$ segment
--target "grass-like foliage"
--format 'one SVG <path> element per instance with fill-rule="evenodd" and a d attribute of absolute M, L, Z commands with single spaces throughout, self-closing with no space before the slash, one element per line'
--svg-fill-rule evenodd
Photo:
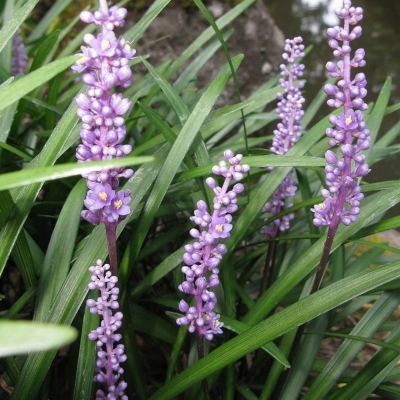
<path fill-rule="evenodd" d="M 254 0 L 243 0 L 215 21 L 200 0 L 193 0 L 210 25 L 177 59 L 149 63 L 145 53 L 129 60 L 133 84 L 117 90 L 131 103 L 124 117 L 126 132 L 124 143 L 133 147 L 129 156 L 77 163 L 75 154 L 83 128 L 76 111 L 92 95 L 72 66 L 78 64 L 80 48 L 99 32 L 99 27 L 79 22 L 80 2 L 58 0 L 37 20 L 39 0 L 5 0 L 0 6 L 0 350 L 1 400 L 65 399 L 86 400 L 101 397 L 93 380 L 96 357 L 95 334 L 102 308 L 96 284 L 88 288 L 97 259 L 110 264 L 118 276 L 113 293 L 123 317 L 116 313 L 126 359 L 121 357 L 125 396 L 130 399 L 220 399 L 275 400 L 368 399 L 372 394 L 382 399 L 399 399 L 400 326 L 393 314 L 400 302 L 400 250 L 381 238 L 380 233 L 400 228 L 400 217 L 384 217 L 400 200 L 400 181 L 368 182 L 367 169 L 398 152 L 399 123 L 383 132 L 383 118 L 400 107 L 389 106 L 391 82 L 389 77 L 367 110 L 353 99 L 352 107 L 361 111 L 370 134 L 361 159 L 349 150 L 341 151 L 325 137 L 325 129 L 353 129 L 355 113 L 348 110 L 351 100 L 337 97 L 336 80 L 329 77 L 326 93 L 322 89 L 299 115 L 298 136 L 280 156 L 270 145 L 280 120 L 275 113 L 277 94 L 283 90 L 276 78 L 264 83 L 244 100 L 237 83 L 243 54 L 228 54 L 229 23 L 254 4 Z M 130 207 L 129 215 L 117 214 L 113 232 L 108 222 L 90 224 L 100 208 L 93 197 L 112 193 L 110 187 L 101 192 L 82 179 L 93 171 L 120 171 L 132 167 L 136 173 L 123 175 L 119 184 Z M 335 164 L 342 155 L 350 167 L 367 164 L 352 175 L 351 190 L 360 183 L 364 196 L 359 205 L 336 205 L 345 198 L 333 190 L 328 198 L 324 166 Z M 130 52 L 170 1 L 157 0 L 131 29 L 122 31 Z M 218 51 L 225 53 L 227 63 L 199 90 L 196 78 L 203 65 Z M 267 205 L 284 181 L 293 198 L 273 213 Z M 337 213 L 345 207 L 351 217 L 330 216 L 328 227 L 314 219 L 311 207 L 322 213 L 327 204 Z M 339 336 L 342 341 L 329 360 L 318 352 L 326 336 Z M 221 106 L 217 100 L 231 81 L 236 89 L 236 101 Z M 323 103 L 335 94 L 338 99 L 330 104 L 338 109 L 314 123 Z M 224 154 L 236 171 L 232 178 L 219 163 Z M 363 358 L 366 342 L 378 349 L 368 361 Z M 264 226 L 276 226 L 290 220 L 286 230 L 265 231 Z M 301 91 L 307 72 L 296 77 Z M 15 48 L 28 55 L 16 62 Z M 347 170 L 328 181 L 334 186 Z M 93 13 L 99 6 L 96 1 L 86 9 Z M 232 161 L 232 154 L 243 154 L 243 160 Z M 192 247 L 197 239 L 201 245 L 197 250 Z M 207 310 L 198 315 L 202 304 Z M 105 278 L 98 272 L 98 282 Z"/>

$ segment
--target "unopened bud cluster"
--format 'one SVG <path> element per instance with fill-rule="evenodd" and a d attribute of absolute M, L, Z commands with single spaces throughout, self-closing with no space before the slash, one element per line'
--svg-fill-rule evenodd
<path fill-rule="evenodd" d="M 100 294 L 97 300 L 91 299 L 87 300 L 87 304 L 92 314 L 99 314 L 101 317 L 101 323 L 99 327 L 92 331 L 89 335 L 89 339 L 96 342 L 97 358 L 95 365 L 95 374 L 94 381 L 98 382 L 104 388 L 96 390 L 96 400 L 107 399 L 116 399 L 126 400 L 129 398 L 123 393 L 127 386 L 125 381 L 119 380 L 124 371 L 120 364 L 126 361 L 127 358 L 124 352 L 124 344 L 114 344 L 120 341 L 122 337 L 117 331 L 121 328 L 122 324 L 123 314 L 119 311 L 119 290 L 117 286 L 118 278 L 112 275 L 108 264 L 103 264 L 101 260 L 97 260 L 96 265 L 89 268 L 89 270 L 92 274 L 91 281 L 88 286 L 90 290 L 99 290 Z"/>
<path fill-rule="evenodd" d="M 28 57 L 26 53 L 25 47 L 23 43 L 22 38 L 19 32 L 16 32 L 13 37 L 12 49 L 11 70 L 11 74 L 14 76 L 20 75 L 18 74 L 24 75 L 27 73 Z"/>
<path fill-rule="evenodd" d="M 280 85 L 284 89 L 284 93 L 278 93 L 277 97 L 279 101 L 277 106 L 276 113 L 280 120 L 275 130 L 271 150 L 278 155 L 284 155 L 298 140 L 302 133 L 302 129 L 301 124 L 304 113 L 303 108 L 304 98 L 300 90 L 304 87 L 304 81 L 296 81 L 303 76 L 304 65 L 297 61 L 304 56 L 304 49 L 303 40 L 300 36 L 293 39 L 287 39 L 285 42 L 284 52 L 282 56 L 287 63 L 280 65 L 281 72 Z M 263 211 L 271 215 L 275 215 L 279 213 L 283 210 L 292 206 L 292 202 L 287 200 L 295 195 L 297 189 L 292 170 L 285 178 L 273 195 L 263 208 Z M 284 231 L 289 229 L 290 223 L 294 216 L 290 213 L 280 218 L 275 219 L 272 226 L 268 225 L 263 227 L 259 232 L 267 234 L 271 237 L 276 237 L 278 231 Z"/>
<path fill-rule="evenodd" d="M 236 196 L 244 190 L 242 183 L 237 183 L 228 191 L 231 181 L 240 181 L 245 173 L 250 169 L 248 165 L 240 165 L 242 158 L 241 154 L 234 155 L 230 149 L 224 152 L 225 159 L 212 168 L 212 172 L 225 178 L 221 188 L 212 177 L 206 178 L 206 183 L 215 193 L 213 204 L 214 211 L 212 215 L 208 213 L 206 202 L 199 200 L 194 215 L 190 218 L 200 229 L 190 229 L 190 234 L 196 241 L 186 245 L 183 260 L 185 264 L 182 269 L 186 279 L 178 287 L 181 292 L 194 296 L 194 305 L 190 306 L 184 299 L 179 302 L 179 310 L 186 314 L 176 320 L 178 325 L 189 325 L 189 332 L 197 332 L 208 340 L 212 340 L 213 335 L 222 333 L 223 323 L 219 321 L 219 316 L 214 310 L 217 300 L 215 294 L 209 290 L 219 284 L 219 271 L 218 266 L 227 249 L 224 244 L 219 243 L 220 238 L 224 239 L 229 238 L 232 227 L 232 214 L 238 209 Z"/>

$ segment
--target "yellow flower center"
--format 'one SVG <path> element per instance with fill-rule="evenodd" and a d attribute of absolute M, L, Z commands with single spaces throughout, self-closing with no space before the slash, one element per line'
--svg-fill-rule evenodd
<path fill-rule="evenodd" d="M 107 193 L 103 191 L 104 192 L 100 192 L 99 195 L 100 199 L 104 201 L 108 200 L 107 199 Z"/>
<path fill-rule="evenodd" d="M 215 320 L 214 327 L 216 327 L 216 328 L 220 325 L 220 321 L 218 319 L 216 322 Z"/>
<path fill-rule="evenodd" d="M 122 201 L 120 200 L 118 200 L 114 202 L 114 206 L 118 211 L 122 205 Z"/>
<path fill-rule="evenodd" d="M 101 45 L 102 49 L 104 50 L 108 50 L 111 46 L 109 41 L 107 40 L 102 40 Z"/>
<path fill-rule="evenodd" d="M 77 59 L 77 63 L 82 64 L 84 64 L 86 60 L 86 58 L 87 57 L 83 56 L 78 60 Z"/>
<path fill-rule="evenodd" d="M 321 203 L 316 206 L 321 210 L 325 208 L 327 206 L 323 203 Z"/>
<path fill-rule="evenodd" d="M 131 48 L 129 44 L 127 43 L 125 43 L 123 47 L 124 47 L 124 49 L 128 51 L 132 49 Z"/>
<path fill-rule="evenodd" d="M 348 126 L 352 121 L 352 117 L 350 116 L 348 116 L 345 120 L 346 125 Z"/>
<path fill-rule="evenodd" d="M 217 230 L 215 231 L 222 232 L 223 232 L 223 225 L 221 224 L 217 224 L 215 229 Z"/>

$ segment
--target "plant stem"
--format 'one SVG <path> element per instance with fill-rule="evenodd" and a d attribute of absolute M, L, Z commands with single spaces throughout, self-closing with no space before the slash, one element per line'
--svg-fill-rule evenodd
<path fill-rule="evenodd" d="M 274 272 L 276 257 L 277 246 L 278 242 L 279 230 L 274 236 L 274 240 L 270 242 L 266 255 L 265 267 L 260 288 L 259 296 L 261 296 L 271 284 Z"/>
<path fill-rule="evenodd" d="M 203 336 L 199 331 L 196 331 L 197 348 L 198 352 L 198 360 L 200 360 L 205 357 L 204 356 Z M 208 385 L 207 380 L 203 378 L 202 382 L 202 386 L 205 400 L 210 400 Z"/>
<path fill-rule="evenodd" d="M 314 293 L 318 290 L 320 286 L 328 264 L 329 256 L 331 251 L 332 245 L 340 220 L 339 218 L 333 218 L 332 223 L 328 229 L 327 236 L 321 256 L 313 283 L 312 287 L 309 294 L 310 295 Z M 288 360 L 292 364 L 297 352 L 300 347 L 300 343 L 305 329 L 306 324 L 302 324 L 298 329 L 292 345 Z M 289 371 L 285 371 L 281 376 L 278 383 L 279 391 L 282 392 Z"/>
<path fill-rule="evenodd" d="M 116 233 L 117 223 L 105 223 L 107 242 L 109 257 L 109 261 L 111 268 L 112 275 L 118 277 L 118 269 L 117 252 L 116 237 Z"/>

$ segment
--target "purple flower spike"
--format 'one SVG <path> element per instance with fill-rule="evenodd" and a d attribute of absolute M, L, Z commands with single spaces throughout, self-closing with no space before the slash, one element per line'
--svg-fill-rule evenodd
<path fill-rule="evenodd" d="M 208 214 L 206 202 L 200 200 L 197 204 L 197 208 L 194 212 L 194 216 L 189 218 L 201 229 L 191 229 L 190 234 L 196 241 L 185 246 L 185 252 L 183 258 L 184 264 L 182 271 L 185 275 L 185 280 L 178 288 L 181 292 L 193 295 L 195 300 L 195 306 L 191 307 L 183 300 L 179 303 L 179 310 L 187 314 L 175 321 L 179 325 L 189 325 L 189 333 L 197 332 L 198 336 L 203 336 L 208 340 L 212 340 L 213 336 L 222 332 L 223 323 L 219 321 L 219 315 L 213 311 L 217 302 L 215 294 L 207 289 L 220 285 L 218 275 L 219 271 L 217 267 L 227 250 L 225 245 L 218 243 L 220 238 L 229 238 L 232 227 L 232 218 L 231 213 L 237 209 L 237 193 L 243 192 L 243 185 L 239 184 L 234 185 L 232 190 L 228 190 L 231 181 L 238 181 L 243 178 L 243 174 L 249 171 L 249 166 L 240 164 L 243 157 L 240 153 L 235 156 L 231 150 L 225 150 L 224 155 L 225 159 L 211 169 L 215 175 L 222 175 L 225 179 L 222 187 L 218 186 L 215 180 L 210 177 L 206 179 L 206 183 L 215 193 L 213 215 Z"/>
<path fill-rule="evenodd" d="M 343 158 L 338 158 L 334 151 L 328 150 L 325 156 L 328 164 L 325 168 L 326 183 L 329 190 L 324 189 L 320 192 L 326 200 L 310 210 L 314 212 L 314 225 L 336 228 L 341 221 L 346 226 L 356 221 L 360 210 L 359 205 L 364 196 L 359 185 L 359 179 L 371 171 L 365 161 L 365 156 L 359 153 L 370 148 L 370 134 L 365 124 L 363 111 L 368 108 L 363 99 L 367 95 L 366 80 L 364 73 L 357 73 L 352 79 L 351 75 L 352 69 L 364 66 L 365 62 L 364 58 L 365 54 L 363 49 L 356 50 L 352 58 L 350 42 L 361 36 L 361 27 L 355 26 L 350 30 L 350 26 L 356 25 L 363 17 L 363 10 L 359 7 L 353 7 L 350 0 L 344 0 L 343 8 L 338 9 L 334 12 L 344 23 L 343 27 L 336 26 L 327 30 L 329 45 L 334 51 L 334 55 L 341 58 L 336 64 L 329 62 L 325 65 L 330 76 L 339 79 L 336 85 L 326 85 L 325 92 L 332 97 L 328 101 L 328 105 L 335 108 L 343 107 L 343 112 L 338 116 L 331 116 L 329 120 L 333 126 L 327 129 L 326 134 L 330 139 L 329 144 L 333 146 L 337 145 Z"/>
<path fill-rule="evenodd" d="M 303 40 L 300 36 L 293 39 L 286 39 L 284 48 L 283 59 L 287 61 L 287 65 L 283 64 L 280 67 L 282 77 L 279 82 L 285 93 L 278 93 L 277 97 L 279 101 L 276 112 L 281 121 L 274 132 L 274 136 L 271 151 L 279 155 L 284 155 L 298 140 L 302 133 L 302 129 L 301 125 L 304 112 L 302 108 L 305 100 L 300 90 L 304 87 L 304 82 L 300 81 L 296 84 L 297 79 L 303 76 L 304 65 L 296 62 L 304 56 L 303 50 L 304 50 Z M 293 170 L 286 177 L 267 203 L 263 206 L 263 211 L 271 215 L 275 215 L 281 212 L 285 208 L 290 208 L 293 204 L 286 199 L 294 196 L 297 189 L 293 176 Z M 284 231 L 288 229 L 290 225 L 290 220 L 294 219 L 294 214 L 289 214 L 274 220 L 273 226 L 265 226 L 259 232 L 265 234 L 274 239 L 280 231 Z"/>
<path fill-rule="evenodd" d="M 78 162 L 87 162 L 95 160 L 105 160 L 124 157 L 132 151 L 132 146 L 121 144 L 125 138 L 126 132 L 123 115 L 127 113 L 131 106 L 130 100 L 123 98 L 122 93 L 114 93 L 114 88 L 118 87 L 125 88 L 130 86 L 130 80 L 132 73 L 128 65 L 129 61 L 134 58 L 135 50 L 130 48 L 129 44 L 125 39 L 116 37 L 113 31 L 114 27 L 123 27 L 126 14 L 126 9 L 115 6 L 108 9 L 107 0 L 99 0 L 99 10 L 93 13 L 86 11 L 81 13 L 82 21 L 100 26 L 102 30 L 97 36 L 90 34 L 84 35 L 84 41 L 88 46 L 82 46 L 81 58 L 76 62 L 72 69 L 78 72 L 84 72 L 82 79 L 85 84 L 89 86 L 88 95 L 79 94 L 75 100 L 78 107 L 77 115 L 82 120 L 82 126 L 80 134 L 82 142 L 77 148 L 76 155 Z M 87 180 L 88 193 L 84 203 L 87 209 L 81 212 L 82 217 L 92 224 L 96 225 L 102 222 L 107 225 L 117 224 L 131 212 L 128 204 L 130 200 L 130 192 L 115 192 L 119 185 L 120 177 L 129 178 L 134 174 L 131 169 L 118 168 L 111 170 L 105 170 L 84 175 Z"/>
<path fill-rule="evenodd" d="M 128 400 L 128 397 L 123 393 L 127 386 L 126 382 L 120 379 L 124 371 L 120 364 L 126 361 L 126 356 L 124 353 L 124 344 L 114 344 L 121 340 L 121 335 L 116 333 L 122 324 L 123 314 L 118 311 L 119 307 L 118 298 L 119 294 L 119 290 L 116 286 L 118 278 L 112 275 L 108 264 L 103 264 L 101 260 L 97 260 L 96 265 L 89 268 L 89 270 L 92 274 L 91 281 L 88 286 L 90 290 L 100 290 L 100 295 L 97 300 L 91 299 L 87 300 L 87 304 L 92 314 L 99 314 L 101 317 L 101 326 L 89 333 L 89 339 L 96 342 L 97 360 L 95 366 L 96 375 L 93 379 L 104 387 L 96 391 L 96 400 L 105 399 Z"/>
<path fill-rule="evenodd" d="M 11 73 L 14 77 L 20 74 L 25 75 L 27 72 L 28 57 L 26 53 L 25 47 L 22 41 L 21 35 L 17 32 L 13 35 L 12 54 L 12 60 Z"/>

